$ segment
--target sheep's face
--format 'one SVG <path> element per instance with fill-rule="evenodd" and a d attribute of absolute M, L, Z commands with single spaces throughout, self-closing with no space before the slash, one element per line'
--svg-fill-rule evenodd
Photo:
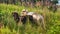
<path fill-rule="evenodd" d="M 26 10 L 25 12 L 24 10 L 21 14 L 22 16 L 26 16 L 27 14 Z"/>
<path fill-rule="evenodd" d="M 19 20 L 19 16 L 17 12 L 13 12 L 12 14 L 14 18 L 14 19 L 17 23 Z"/>
<path fill-rule="evenodd" d="M 11 14 L 15 17 L 13 18 L 17 18 L 19 16 L 18 13 L 14 12 Z"/>

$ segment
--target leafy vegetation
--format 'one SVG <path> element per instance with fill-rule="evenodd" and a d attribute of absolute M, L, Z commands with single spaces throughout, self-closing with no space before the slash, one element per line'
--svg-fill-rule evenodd
<path fill-rule="evenodd" d="M 5 24 L 0 28 L 0 34 L 60 34 L 60 14 L 59 16 L 60 12 L 59 14 L 60 10 L 59 11 L 60 8 L 57 8 L 59 9 L 55 12 L 57 13 L 53 13 L 53 12 L 48 10 L 47 8 L 43 8 L 43 10 L 40 6 L 40 8 L 34 8 L 21 6 L 12 5 L 8 4 L 9 5 L 4 4 L 0 4 L 0 23 L 1 23 Z M 38 13 L 44 15 L 45 20 L 46 30 L 40 29 L 42 28 L 37 26 L 37 28 L 34 26 L 33 28 L 31 25 L 27 20 L 27 22 L 25 26 L 21 24 L 18 25 L 20 26 L 16 25 L 16 24 L 12 16 L 12 12 L 15 11 L 17 11 L 19 14 L 20 16 L 20 12 L 23 10 L 21 9 L 28 9 L 29 11 L 33 11 Z"/>

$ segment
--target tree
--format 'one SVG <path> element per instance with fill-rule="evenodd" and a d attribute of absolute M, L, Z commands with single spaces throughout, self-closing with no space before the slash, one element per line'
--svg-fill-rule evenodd
<path fill-rule="evenodd" d="M 53 4 L 57 4 L 58 2 L 58 0 L 51 0 Z"/>
<path fill-rule="evenodd" d="M 58 1 L 58 0 L 52 0 L 53 7 L 52 5 L 53 11 L 55 13 L 57 9 L 56 3 L 57 5 Z"/>
<path fill-rule="evenodd" d="M 51 0 L 49 8 L 49 10 L 51 10 L 55 13 L 57 10 L 57 5 L 56 5 L 58 2 L 58 0 Z"/>

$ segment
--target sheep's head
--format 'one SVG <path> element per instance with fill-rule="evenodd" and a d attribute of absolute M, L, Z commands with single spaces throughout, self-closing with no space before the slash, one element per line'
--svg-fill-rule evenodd
<path fill-rule="evenodd" d="M 17 12 L 12 12 L 12 16 L 13 16 L 15 21 L 18 22 L 19 22 L 19 16 Z"/>
<path fill-rule="evenodd" d="M 26 16 L 28 12 L 28 10 L 24 9 L 23 9 L 21 13 L 21 16 Z"/>

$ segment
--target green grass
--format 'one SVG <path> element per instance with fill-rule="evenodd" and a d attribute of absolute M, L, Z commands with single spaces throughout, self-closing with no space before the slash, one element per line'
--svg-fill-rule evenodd
<path fill-rule="evenodd" d="M 9 4 L 8 5 L 6 4 L 0 4 L 0 23 L 3 23 L 4 25 L 0 30 L 0 34 L 60 34 L 60 12 L 59 14 L 60 10 L 59 11 L 60 8 L 57 8 L 59 9 L 55 12 L 57 13 L 53 13 L 53 11 L 49 11 L 47 8 L 43 8 L 43 11 L 42 8 L 34 8 L 22 6 L 13 5 Z M 15 11 L 17 11 L 20 16 L 20 12 L 23 10 L 21 9 L 28 9 L 26 10 L 36 12 L 43 15 L 44 15 L 44 20 L 45 18 L 44 22 L 45 20 L 46 30 L 46 31 L 42 29 L 40 28 L 42 27 L 37 27 L 36 29 L 35 25 L 33 28 L 31 25 L 27 20 L 27 23 L 24 25 L 26 26 L 24 26 L 20 24 L 18 25 L 20 26 L 17 26 L 12 16 L 12 12 Z M 6 26 L 6 27 L 5 28 L 5 26 Z"/>

